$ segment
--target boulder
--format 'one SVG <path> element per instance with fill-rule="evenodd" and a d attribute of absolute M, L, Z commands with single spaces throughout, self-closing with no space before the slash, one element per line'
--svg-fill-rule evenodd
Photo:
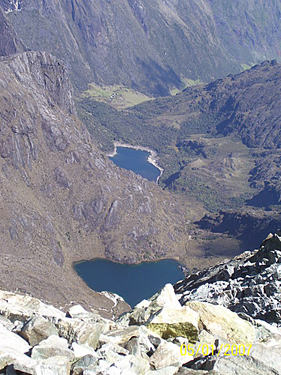
<path fill-rule="evenodd" d="M 102 334 L 100 337 L 100 342 L 101 344 L 108 343 L 108 342 L 120 345 L 124 345 L 126 343 L 133 337 L 137 337 L 140 335 L 141 329 L 139 326 L 132 326 L 122 329 L 118 329 L 107 333 L 106 335 Z"/>
<path fill-rule="evenodd" d="M 108 329 L 112 329 L 116 326 L 114 322 L 111 320 L 101 317 L 101 316 L 98 312 L 94 310 L 88 311 L 83 308 L 83 306 L 79 305 L 74 305 L 68 309 L 67 316 L 71 318 L 78 319 L 82 320 L 89 323 L 103 323 L 104 325 L 108 325 Z"/>
<path fill-rule="evenodd" d="M 38 344 L 43 340 L 47 339 L 50 336 L 59 334 L 58 333 L 58 331 L 54 324 L 44 318 L 39 316 L 32 319 L 24 325 L 24 326 L 21 331 L 21 336 L 25 338 L 29 343 L 32 347 Z"/>
<path fill-rule="evenodd" d="M 96 323 L 85 322 L 77 318 L 73 319 L 74 318 L 65 318 L 60 320 L 55 323 L 58 330 L 59 335 L 67 340 L 70 344 L 74 342 L 81 344 L 85 344 L 95 349 L 97 348 L 99 341 L 100 336 L 102 332 L 107 332 L 110 327 L 107 323 L 100 322 Z"/>
<path fill-rule="evenodd" d="M 99 339 L 100 344 L 109 343 L 116 344 L 124 347 L 128 350 L 130 354 L 137 355 L 141 356 L 146 358 L 147 353 L 155 350 L 155 348 L 149 337 L 151 333 L 146 327 L 142 326 L 131 326 L 123 329 L 116 330 L 108 333 L 105 335 L 101 335 L 100 340 Z M 158 335 L 154 335 L 155 339 L 161 340 Z"/>
<path fill-rule="evenodd" d="M 6 367 L 7 366 L 9 366 L 10 372 L 16 370 L 26 374 L 34 374 L 34 370 L 37 363 L 36 361 L 26 355 L 19 352 L 10 353 L 6 351 L 7 352 L 1 352 L 0 350 L 0 371 Z"/>
<path fill-rule="evenodd" d="M 117 345 L 108 343 L 102 346 L 97 352 L 99 360 L 96 364 L 83 372 L 83 375 L 88 374 L 88 375 L 97 374 L 109 374 L 138 375 L 145 375 L 150 368 L 148 360 L 138 356 L 130 355 L 127 350 Z"/>
<path fill-rule="evenodd" d="M 182 308 L 174 292 L 173 286 L 170 284 L 166 284 L 162 290 L 158 293 L 152 296 L 150 300 L 144 300 L 137 304 L 133 310 L 133 311 L 125 315 L 121 320 L 124 324 L 128 319 L 129 325 L 139 325 L 143 324 L 148 323 L 153 319 L 155 315 L 165 307 L 169 307 L 172 309 L 177 309 Z"/>
<path fill-rule="evenodd" d="M 191 356 L 185 356 L 181 355 L 180 346 L 174 344 L 170 342 L 165 342 L 165 341 L 161 343 L 153 354 L 150 359 L 150 363 L 155 369 L 159 369 L 164 368 L 169 366 L 173 366 L 179 368 L 183 364 L 187 362 L 192 360 L 194 358 Z"/>
<path fill-rule="evenodd" d="M 91 313 L 86 310 L 80 305 L 75 305 L 71 307 L 70 307 L 67 314 L 72 318 L 79 318 L 81 319 L 85 318 L 89 318 L 91 314 Z"/>
<path fill-rule="evenodd" d="M 205 365 L 202 366 L 202 369 L 211 370 L 215 371 L 217 373 L 224 374 L 255 375 L 276 375 L 281 374 L 278 372 L 268 364 L 268 365 L 265 364 L 258 359 L 254 359 L 250 356 L 231 356 L 227 357 L 225 356 L 221 356 L 212 362 L 207 359 Z"/>
<path fill-rule="evenodd" d="M 48 338 L 48 339 L 41 341 L 39 345 L 35 346 L 32 351 L 32 358 L 34 359 L 43 360 L 41 359 L 46 359 L 57 356 L 59 357 L 63 357 L 69 361 L 73 361 L 75 357 L 73 352 L 69 349 L 68 348 L 68 343 L 66 339 L 53 335 Z"/>
<path fill-rule="evenodd" d="M 30 347 L 28 343 L 22 338 L 16 334 L 10 331 L 0 323 L 0 352 L 5 353 L 15 354 L 16 355 L 22 353 L 26 353 L 29 351 Z"/>
<path fill-rule="evenodd" d="M 13 322 L 18 320 L 25 323 L 36 315 L 46 317 L 56 317 L 57 319 L 61 319 L 65 317 L 65 313 L 61 311 L 50 305 L 45 304 L 38 299 L 31 297 L 27 295 L 21 295 L 10 292 L 0 290 L 0 308 L 1 314 L 8 319 Z"/>
<path fill-rule="evenodd" d="M 114 362 L 119 360 L 120 359 L 120 355 L 125 356 L 129 355 L 129 354 L 128 350 L 127 350 L 121 346 L 117 345 L 118 344 L 106 343 L 108 344 L 104 344 L 97 352 L 98 356 L 103 359 L 110 363 L 114 363 Z"/>
<path fill-rule="evenodd" d="M 262 365 L 270 367 L 276 371 L 276 373 L 281 374 L 281 341 L 279 337 L 279 340 L 277 340 L 273 339 L 266 343 L 255 343 L 250 353 L 254 361 L 258 361 L 263 364 Z"/>
<path fill-rule="evenodd" d="M 183 337 L 188 338 L 189 341 L 195 343 L 198 339 L 198 329 L 188 322 L 184 323 L 185 322 L 181 323 L 151 323 L 146 327 L 152 331 L 160 336 L 165 340 L 170 338 Z"/>
<path fill-rule="evenodd" d="M 194 342 L 198 339 L 198 330 L 199 314 L 193 310 L 186 306 L 181 306 L 174 292 L 174 290 L 171 284 L 166 284 L 160 293 L 156 294 L 149 300 L 145 300 L 139 303 L 132 312 L 127 315 L 123 320 L 128 319 L 130 325 L 136 324 L 137 325 L 146 324 L 148 329 L 158 334 L 165 339 L 172 338 L 180 336 L 185 337 Z"/>
<path fill-rule="evenodd" d="M 218 305 L 213 305 L 209 303 L 192 301 L 185 304 L 190 308 L 198 313 L 203 326 L 205 327 L 206 331 L 213 335 L 224 339 L 230 343 L 240 343 L 245 345 L 253 343 L 256 337 L 256 332 L 254 327 L 247 321 L 240 318 L 237 314 L 222 306 Z"/>
<path fill-rule="evenodd" d="M 138 375 L 146 375 L 150 368 L 149 363 L 148 361 L 143 358 L 136 356 L 132 355 L 128 355 L 128 356 L 121 358 L 116 367 L 120 370 L 120 374 L 127 375 L 135 374 Z"/>
<path fill-rule="evenodd" d="M 14 324 L 8 319 L 3 316 L 0 315 L 0 325 L 4 326 L 6 328 L 10 331 L 12 331 L 14 327 Z"/>
<path fill-rule="evenodd" d="M 160 293 L 155 295 L 155 298 L 152 297 L 152 301 L 153 301 L 159 306 L 164 307 L 168 307 L 176 309 L 181 307 L 179 306 L 181 306 L 176 295 L 175 294 L 173 286 L 170 284 L 166 284 L 162 290 L 161 289 Z"/>
<path fill-rule="evenodd" d="M 69 375 L 70 373 L 70 367 L 71 367 L 68 359 L 63 356 L 64 357 L 58 356 L 54 356 L 41 361 L 39 361 L 34 370 L 34 375 Z"/>
<path fill-rule="evenodd" d="M 92 367 L 97 364 L 98 359 L 96 353 L 95 355 L 87 354 L 81 358 L 76 362 L 72 365 L 72 375 L 80 375 L 84 373 L 84 371 Z"/>
<path fill-rule="evenodd" d="M 89 345 L 84 345 L 78 344 L 74 342 L 73 344 L 72 342 L 72 349 L 74 353 L 75 357 L 76 358 L 80 358 L 85 356 L 88 355 L 96 356 L 96 354 L 95 350 L 91 347 L 87 346 Z"/>
<path fill-rule="evenodd" d="M 179 307 L 175 308 L 165 306 L 157 315 L 155 315 L 147 327 L 154 332 L 158 333 L 161 337 L 165 339 L 179 337 L 183 337 L 187 338 L 192 342 L 197 341 L 199 331 L 198 327 L 199 319 L 199 314 L 187 306 L 181 307 L 179 304 Z"/>

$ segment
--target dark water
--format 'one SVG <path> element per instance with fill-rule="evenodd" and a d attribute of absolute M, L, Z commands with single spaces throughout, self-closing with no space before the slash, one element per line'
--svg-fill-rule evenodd
<path fill-rule="evenodd" d="M 117 154 L 113 157 L 109 157 L 113 162 L 120 167 L 134 172 L 151 181 L 156 181 L 160 174 L 160 170 L 150 163 L 147 160 L 149 156 L 149 152 L 125 147 L 117 147 Z"/>
<path fill-rule="evenodd" d="M 179 263 L 173 260 L 162 260 L 157 262 L 143 263 L 136 265 L 121 264 L 112 262 L 107 260 L 97 259 L 95 260 L 82 262 L 75 265 L 75 270 L 83 280 L 87 283 L 89 287 L 96 291 L 108 291 L 119 294 L 133 307 L 142 300 L 150 297 L 160 289 L 167 283 L 174 283 L 184 278 L 184 274 L 178 267 Z"/>

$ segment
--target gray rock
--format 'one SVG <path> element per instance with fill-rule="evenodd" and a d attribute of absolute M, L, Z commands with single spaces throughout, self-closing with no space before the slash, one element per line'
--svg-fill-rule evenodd
<path fill-rule="evenodd" d="M 228 374 L 251 375 L 249 374 L 264 375 L 276 375 L 281 374 L 275 370 L 270 366 L 266 365 L 257 359 L 253 360 L 253 358 L 249 356 L 239 356 L 235 357 L 229 356 L 231 357 L 220 357 L 214 362 L 213 367 L 211 363 L 211 369 L 220 373 L 224 374 L 228 373 Z M 208 362 L 202 367 L 208 369 Z"/>
<path fill-rule="evenodd" d="M 68 311 L 68 315 L 72 318 L 79 318 L 83 319 L 84 318 L 88 318 L 91 314 L 87 311 L 80 305 L 75 305 L 71 307 L 70 307 Z"/>
<path fill-rule="evenodd" d="M 70 373 L 70 364 L 67 358 L 59 356 L 55 356 L 41 361 L 37 364 L 34 370 L 34 375 L 49 375 L 53 374 L 60 375 L 69 375 Z"/>
<path fill-rule="evenodd" d="M 94 366 L 97 362 L 97 356 L 95 356 L 88 354 L 80 359 L 72 365 L 72 375 L 79 375 L 83 374 L 85 370 Z"/>
<path fill-rule="evenodd" d="M 227 262 L 189 276 L 184 280 L 177 283 L 174 287 L 176 292 L 179 296 L 181 305 L 194 300 L 204 302 L 208 302 L 217 304 L 221 304 L 233 311 L 240 314 L 245 314 L 256 319 L 261 319 L 281 326 L 281 284 L 279 280 L 281 256 L 281 237 L 277 234 L 270 234 L 258 250 L 244 252 L 244 253 Z"/>
<path fill-rule="evenodd" d="M 190 361 L 194 358 L 191 356 L 186 357 L 181 355 L 180 348 L 178 345 L 173 344 L 169 342 L 162 342 L 158 347 L 150 359 L 150 363 L 155 369 L 159 369 L 164 368 L 169 366 L 173 366 L 178 368 L 182 366 L 182 364 L 186 363 L 188 358 Z"/>
<path fill-rule="evenodd" d="M 32 358 L 40 360 L 55 357 L 62 357 L 69 361 L 73 361 L 75 357 L 73 352 L 69 349 L 68 348 L 68 344 L 67 340 L 54 335 L 55 336 L 50 336 L 48 339 L 41 341 L 39 345 L 35 346 L 32 351 Z"/>
<path fill-rule="evenodd" d="M 75 342 L 79 344 L 85 344 L 95 349 L 98 347 L 99 340 L 101 333 L 106 332 L 109 328 L 109 324 L 101 322 L 97 323 L 89 323 L 79 319 L 73 319 L 65 318 L 57 321 L 55 324 L 58 330 L 60 336 L 66 339 L 70 343 Z"/>
<path fill-rule="evenodd" d="M 32 319 L 24 325 L 24 326 L 21 331 L 21 336 L 25 338 L 29 343 L 32 347 L 38 344 L 43 340 L 47 339 L 50 336 L 59 334 L 58 333 L 58 331 L 54 324 L 44 318 L 39 316 Z"/>
<path fill-rule="evenodd" d="M 91 347 L 87 346 L 89 345 L 84 345 L 78 344 L 74 342 L 75 343 L 72 343 L 71 349 L 73 350 L 75 357 L 76 358 L 80 358 L 85 356 L 88 355 L 96 356 L 96 354 L 95 350 Z"/>
<path fill-rule="evenodd" d="M 14 352 L 7 352 L 9 351 L 1 352 L 0 350 L 0 371 L 6 367 L 7 366 L 9 366 L 9 371 L 15 370 L 27 374 L 34 374 L 34 370 L 38 362 L 34 360 L 26 355 L 21 353 L 14 350 Z"/>
<path fill-rule="evenodd" d="M 0 307 L 1 315 L 13 322 L 17 320 L 25 324 L 26 323 L 35 316 L 43 316 L 46 318 L 52 318 L 61 319 L 65 317 L 65 314 L 61 311 L 50 305 L 45 304 L 38 299 L 31 297 L 27 295 L 21 295 L 8 292 L 0 290 Z"/>
<path fill-rule="evenodd" d="M 0 352 L 15 355 L 23 354 L 28 352 L 30 348 L 29 344 L 22 338 L 16 334 L 12 332 L 11 332 L 0 323 Z"/>

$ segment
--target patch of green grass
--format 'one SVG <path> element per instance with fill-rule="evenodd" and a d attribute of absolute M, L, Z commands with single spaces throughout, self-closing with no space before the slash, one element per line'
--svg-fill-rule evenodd
<path fill-rule="evenodd" d="M 242 71 L 248 70 L 252 68 L 255 64 L 254 63 L 250 63 L 248 64 L 241 64 Z"/>
<path fill-rule="evenodd" d="M 170 94 L 173 96 L 185 89 L 185 88 L 202 84 L 204 83 L 200 80 L 199 79 L 195 80 L 187 78 L 183 78 L 182 81 L 183 81 L 185 85 L 182 90 L 175 88 L 170 90 Z"/>
<path fill-rule="evenodd" d="M 136 105 L 152 99 L 154 99 L 132 89 L 127 88 L 121 85 L 101 86 L 94 83 L 88 84 L 88 90 L 84 91 L 81 95 L 82 98 L 86 98 L 90 97 L 96 101 L 104 102 L 112 106 L 117 109 L 125 109 Z"/>

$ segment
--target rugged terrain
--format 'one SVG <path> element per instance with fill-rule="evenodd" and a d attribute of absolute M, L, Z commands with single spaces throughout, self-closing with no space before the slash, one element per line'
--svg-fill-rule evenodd
<path fill-rule="evenodd" d="M 158 293 L 148 300 L 143 300 L 130 312 L 117 319 L 111 320 L 105 319 L 92 309 L 87 311 L 80 305 L 71 306 L 68 310 L 67 314 L 30 296 L 0 291 L 0 374 L 22 374 L 41 375 L 45 374 L 76 375 L 200 375 L 208 374 L 219 375 L 277 375 L 281 373 L 280 355 L 281 351 L 280 305 L 281 293 L 281 237 L 277 234 L 271 235 L 262 244 L 260 248 L 252 252 L 248 251 L 230 261 L 196 274 L 192 274 L 174 286 L 168 284 Z"/>
<path fill-rule="evenodd" d="M 14 30 L 10 23 L 8 21 L 1 7 L 0 8 L 0 33 L 1 37 L 0 42 L 0 56 L 5 56 L 13 54 L 17 52 L 22 52 L 26 50 L 22 42 L 18 39 Z"/>
<path fill-rule="evenodd" d="M 104 84 L 121 84 L 154 96 L 168 95 L 171 89 L 184 87 L 188 79 L 208 82 L 213 79 L 237 72 L 254 63 L 268 59 L 280 57 L 280 43 L 281 31 L 280 24 L 281 0 L 251 0 L 247 2 L 238 0 L 234 3 L 224 0 L 170 0 L 166 1 L 134 0 L 109 1 L 99 0 L 92 1 L 82 0 L 2 0 L 1 4 L 18 35 L 29 49 L 47 51 L 65 61 L 71 69 L 72 82 L 80 89 L 86 89 L 89 82 Z"/>
<path fill-rule="evenodd" d="M 203 247 L 197 246 L 197 242 L 189 237 L 191 227 L 186 224 L 202 217 L 201 207 L 192 208 L 192 202 L 185 202 L 131 172 L 119 169 L 97 148 L 86 128 L 76 117 L 72 97 L 72 90 L 65 67 L 59 60 L 44 52 L 26 52 L 0 59 L 0 82 L 1 86 L 0 103 L 1 113 L 0 166 L 1 205 L 0 236 L 2 245 L 0 287 L 11 290 L 19 289 L 62 306 L 71 300 L 92 303 L 108 312 L 114 303 L 88 289 L 72 269 L 72 262 L 99 257 L 103 257 L 117 261 L 132 262 L 172 257 L 180 259 L 191 266 L 195 266 L 205 254 Z"/>
<path fill-rule="evenodd" d="M 188 88 L 174 96 L 152 100 L 122 111 L 113 108 L 104 103 L 98 103 L 89 97 L 80 99 L 78 103 L 79 116 L 85 121 L 90 132 L 100 143 L 104 150 L 110 149 L 113 140 L 117 139 L 127 143 L 143 145 L 158 151 L 159 163 L 165 169 L 160 181 L 160 186 L 185 196 L 187 200 L 192 197 L 207 210 L 214 213 L 221 211 L 220 216 L 227 210 L 232 210 L 225 221 L 229 222 L 230 215 L 243 217 L 245 228 L 237 232 L 240 237 L 245 237 L 246 233 L 255 229 L 265 216 L 268 223 L 270 214 L 275 221 L 280 223 L 280 205 L 281 187 L 280 183 L 281 133 L 281 105 L 280 98 L 281 66 L 274 60 L 264 62 L 240 74 L 228 76 L 205 85 Z M 256 246 L 261 238 L 257 238 L 255 243 L 246 242 L 241 246 Z M 262 235 L 266 234 L 262 228 L 267 226 L 265 221 L 258 231 Z M 212 218 L 209 228 L 221 218 Z M 228 225 L 228 231 L 237 224 Z M 249 215 L 253 220 L 246 222 Z"/>

